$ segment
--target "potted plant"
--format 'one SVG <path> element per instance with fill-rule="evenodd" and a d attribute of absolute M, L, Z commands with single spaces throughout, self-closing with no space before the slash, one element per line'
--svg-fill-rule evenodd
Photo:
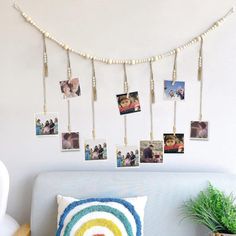
<path fill-rule="evenodd" d="M 209 183 L 208 187 L 204 190 L 199 193 L 197 197 L 190 199 L 183 204 L 183 213 L 186 218 L 191 218 L 195 222 L 204 225 L 211 230 L 210 236 L 223 236 L 236 235 L 236 211 L 235 198 L 232 194 L 228 195 L 214 187 Z"/>

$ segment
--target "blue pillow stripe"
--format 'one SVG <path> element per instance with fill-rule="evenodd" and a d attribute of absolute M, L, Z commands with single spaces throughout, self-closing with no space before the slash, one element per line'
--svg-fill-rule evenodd
<path fill-rule="evenodd" d="M 104 203 L 113 202 L 118 203 L 122 205 L 129 210 L 129 211 L 133 216 L 136 223 L 136 236 L 141 236 L 141 221 L 139 216 L 135 210 L 133 205 L 127 201 L 123 200 L 124 199 L 112 198 L 89 198 L 83 200 L 75 201 L 69 204 L 65 209 L 62 215 L 60 216 L 59 225 L 57 232 L 56 231 L 56 236 L 60 236 L 61 234 L 62 229 L 64 225 L 64 221 L 66 217 L 69 213 L 72 210 L 76 207 L 80 205 L 87 204 L 85 203 L 98 202 Z"/>
<path fill-rule="evenodd" d="M 85 208 L 79 212 L 74 215 L 71 220 L 67 225 L 64 232 L 64 236 L 70 236 L 71 231 L 74 225 L 84 216 L 90 213 L 95 212 L 105 212 L 110 213 L 115 216 L 121 221 L 124 226 L 128 236 L 134 236 L 132 229 L 132 227 L 129 221 L 125 215 L 120 211 L 116 209 L 109 206 L 103 205 L 95 205 L 97 206 L 93 206 Z"/>

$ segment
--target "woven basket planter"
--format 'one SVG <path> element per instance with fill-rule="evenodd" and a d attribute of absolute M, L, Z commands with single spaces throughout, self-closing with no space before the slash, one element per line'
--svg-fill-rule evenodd
<path fill-rule="evenodd" d="M 231 234 L 217 233 L 212 233 L 208 236 L 236 236 L 236 234 Z"/>

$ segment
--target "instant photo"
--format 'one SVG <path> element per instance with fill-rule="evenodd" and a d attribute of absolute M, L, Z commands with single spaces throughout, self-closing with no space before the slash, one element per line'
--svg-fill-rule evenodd
<path fill-rule="evenodd" d="M 206 121 L 191 121 L 191 125 L 190 138 L 194 140 L 208 140 L 208 122 Z"/>
<path fill-rule="evenodd" d="M 58 135 L 58 114 L 56 113 L 39 113 L 35 114 L 35 132 L 36 136 L 51 136 Z"/>
<path fill-rule="evenodd" d="M 77 97 L 81 95 L 81 92 L 79 80 L 78 78 L 74 78 L 74 79 L 62 81 L 60 81 L 60 86 L 61 92 L 63 95 L 63 97 L 64 99 Z"/>
<path fill-rule="evenodd" d="M 140 141 L 140 163 L 163 163 L 163 142 L 161 141 Z"/>
<path fill-rule="evenodd" d="M 128 94 L 124 94 L 116 95 L 117 97 L 118 106 L 120 114 L 121 115 L 138 112 L 142 111 L 141 110 L 139 99 L 138 92 L 132 92 L 127 95 Z"/>
<path fill-rule="evenodd" d="M 180 101 L 184 101 L 185 97 L 185 82 L 181 81 L 175 81 L 174 85 L 173 82 L 174 81 L 166 80 L 164 82 L 164 99 L 167 100 Z"/>
<path fill-rule="evenodd" d="M 85 159 L 86 161 L 95 160 L 106 160 L 107 158 L 107 144 L 105 140 L 103 139 L 93 139 L 91 140 L 86 140 L 85 143 Z"/>
<path fill-rule="evenodd" d="M 184 153 L 184 134 L 180 134 L 180 133 L 173 135 L 175 134 L 170 133 L 166 133 L 165 135 L 164 133 L 164 153 L 174 153 L 179 154 Z"/>
<path fill-rule="evenodd" d="M 135 167 L 139 167 L 139 158 L 140 160 L 139 152 L 138 148 L 135 146 L 118 146 L 116 152 L 117 166 L 118 168 Z"/>
<path fill-rule="evenodd" d="M 80 148 L 79 136 L 79 132 L 65 132 L 67 133 L 62 133 L 62 137 L 61 135 L 62 141 L 62 151 L 78 151 Z"/>

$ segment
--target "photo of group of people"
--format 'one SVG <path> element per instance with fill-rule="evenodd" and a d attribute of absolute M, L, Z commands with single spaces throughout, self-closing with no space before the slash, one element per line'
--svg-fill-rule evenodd
<path fill-rule="evenodd" d="M 85 143 L 85 159 L 86 161 L 91 160 L 106 160 L 107 158 L 107 145 L 105 140 L 101 139 L 95 139 L 93 140 L 86 140 Z"/>
<path fill-rule="evenodd" d="M 74 78 L 74 79 L 62 81 L 60 81 L 60 85 L 61 91 L 63 95 L 63 97 L 64 99 L 69 98 L 77 97 L 81 95 L 81 92 L 79 80 L 78 78 Z"/>
<path fill-rule="evenodd" d="M 139 152 L 137 147 L 135 146 L 119 146 L 118 148 L 117 146 L 116 156 L 117 162 L 117 166 L 118 168 L 125 167 L 138 167 L 139 165 Z"/>
<path fill-rule="evenodd" d="M 68 132 L 66 133 L 62 133 L 62 151 L 78 151 L 80 149 L 79 136 L 79 132 Z"/>
<path fill-rule="evenodd" d="M 173 84 L 173 81 L 167 80 L 165 80 L 164 83 L 164 98 L 165 100 L 182 101 L 185 99 L 185 82 L 183 81 L 175 81 Z"/>
<path fill-rule="evenodd" d="M 171 133 L 167 133 L 165 134 L 164 135 L 164 153 L 184 153 L 184 134 L 179 134 L 181 133 L 175 134 Z"/>
<path fill-rule="evenodd" d="M 140 112 L 141 110 L 139 99 L 138 92 L 130 92 L 132 93 L 125 94 L 121 94 L 117 95 L 118 108 L 119 108 L 120 115 L 122 115 L 136 112 Z"/>
<path fill-rule="evenodd" d="M 190 137 L 191 139 L 204 140 L 208 140 L 208 122 L 204 121 L 205 122 L 201 121 L 191 121 L 191 128 Z"/>
<path fill-rule="evenodd" d="M 163 163 L 163 142 L 161 141 L 140 141 L 140 162 L 143 163 Z"/>
<path fill-rule="evenodd" d="M 35 114 L 35 131 L 37 136 L 41 136 L 50 135 L 48 136 L 57 135 L 58 133 L 58 115 L 55 113 L 45 113 L 47 114 L 41 113 L 37 113 L 39 114 Z"/>

